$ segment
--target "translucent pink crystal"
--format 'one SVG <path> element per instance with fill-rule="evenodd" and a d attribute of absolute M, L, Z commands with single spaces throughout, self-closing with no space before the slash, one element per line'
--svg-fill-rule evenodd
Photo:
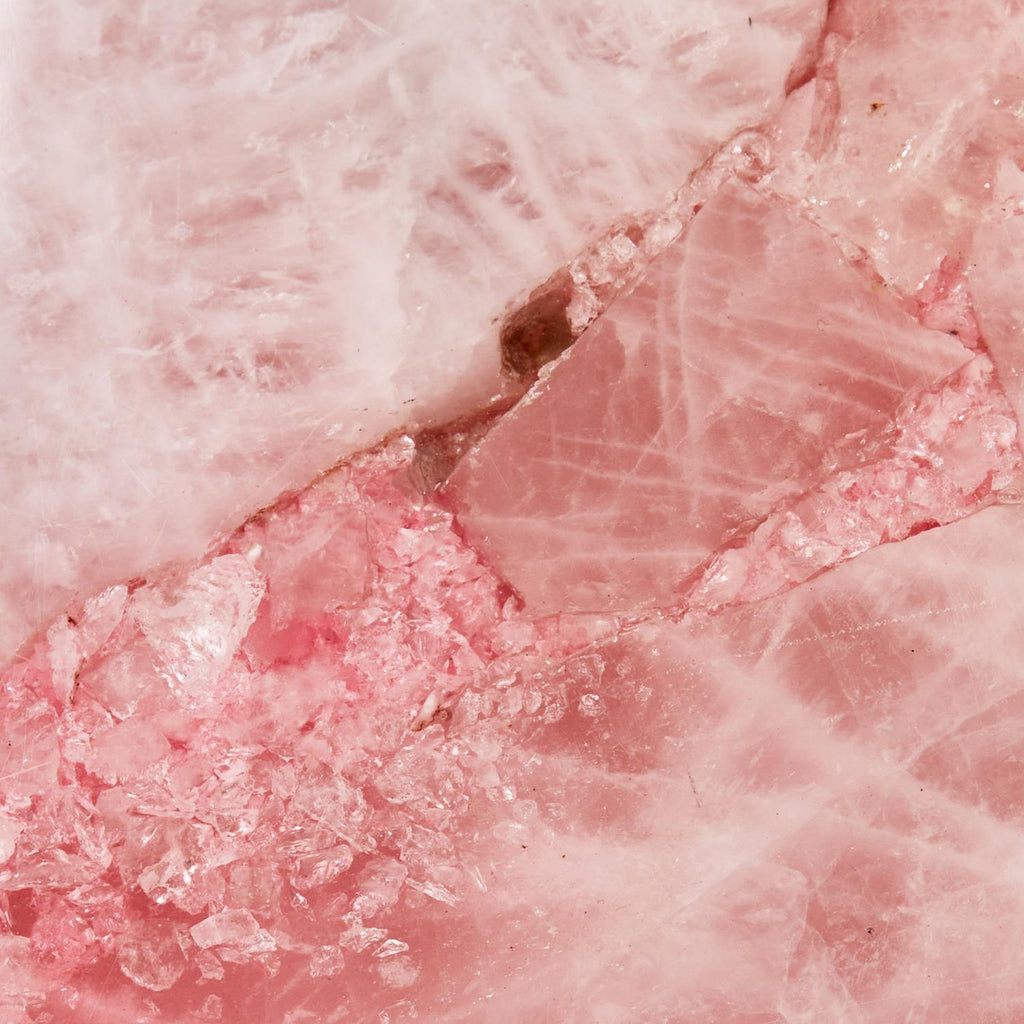
<path fill-rule="evenodd" d="M 1022 402 L 1021 12 L 1012 5 L 801 0 L 424 5 L 32 3 L 4 7 L 3 285 L 5 553 L 0 565 L 1 649 L 0 744 L 0 1024 L 412 1024 L 753 1024 L 1014 1024 L 1024 1019 L 1024 801 Z"/>

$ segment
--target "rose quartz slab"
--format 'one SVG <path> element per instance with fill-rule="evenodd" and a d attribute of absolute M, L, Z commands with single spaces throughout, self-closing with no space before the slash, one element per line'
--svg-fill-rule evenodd
<path fill-rule="evenodd" d="M 856 459 L 857 442 L 878 435 L 908 390 L 931 384 L 963 363 L 968 355 L 955 338 L 919 327 L 879 285 L 849 265 L 826 234 L 781 205 L 737 182 L 724 187 L 699 213 L 687 233 L 655 263 L 641 282 L 591 327 L 522 406 L 505 418 L 457 468 L 446 494 L 468 536 L 511 582 L 535 612 L 634 608 L 672 603 L 681 580 L 733 534 L 759 521 L 775 506 L 816 483 L 831 468 Z"/>
<path fill-rule="evenodd" d="M 1024 616 L 1013 595 L 1024 558 L 1020 509 L 995 510 L 872 552 L 785 596 L 705 621 L 646 626 L 574 656 L 550 680 L 567 708 L 556 722 L 522 713 L 510 725 L 521 747 L 495 763 L 520 766 L 510 776 L 519 798 L 539 808 L 509 835 L 504 857 L 484 838 L 489 892 L 472 899 L 454 959 L 474 961 L 481 943 L 501 983 L 490 988 L 473 969 L 462 975 L 479 994 L 472 1009 L 453 1008 L 442 1020 L 540 1018 L 545 1012 L 570 1021 L 785 1019 L 888 1022 L 913 1015 L 964 1024 L 986 1014 L 1005 1021 L 1024 1011 L 1024 974 L 1013 946 L 1024 936 L 1024 903 L 1017 882 L 1023 850 L 1015 757 Z"/>
<path fill-rule="evenodd" d="M 1013 4 L 782 0 L 389 3 L 14 0 L 1 8 L 0 236 L 0 469 L 5 483 L 0 578 L 0 1024 L 894 1024 L 1019 1024 L 1023 1021 L 1024 665 L 1021 281 L 1021 15 Z M 557 269 L 574 329 L 599 319 L 496 426 L 480 410 L 515 389 L 498 378 L 500 320 L 525 296 Z M 445 492 L 424 494 L 425 423 L 468 414 L 476 442 Z M 444 456 L 461 445 L 438 429 L 428 436 Z"/>
<path fill-rule="evenodd" d="M 948 0 L 926 4 L 845 0 L 832 6 L 814 79 L 790 99 L 790 107 L 807 107 L 803 114 L 790 111 L 802 123 L 799 133 L 787 136 L 770 186 L 798 202 L 852 253 L 865 253 L 889 284 L 910 298 L 946 262 L 965 272 L 971 262 L 972 234 L 981 215 L 1006 203 L 997 190 L 999 167 L 1008 153 L 1017 152 L 1024 138 L 1017 112 L 1024 96 L 1020 72 L 1024 19 L 1016 6 Z"/>
<path fill-rule="evenodd" d="M 90 747 L 80 725 L 99 714 L 92 682 L 59 724 L 60 782 L 32 775 L 19 783 L 37 808 L 4 813 L 14 857 L 2 870 L 14 930 L 4 977 L 50 1017 L 15 1018 L 86 1024 L 130 1013 L 152 1022 L 358 1020 L 503 1023 L 554 1016 L 571 1024 L 762 1019 L 892 1022 L 917 1013 L 952 1024 L 1024 1013 L 1024 972 L 1015 951 L 1024 937 L 1019 749 L 1024 613 L 1013 597 L 1024 562 L 1024 512 L 1001 507 L 875 550 L 777 598 L 676 624 L 655 621 L 591 640 L 566 625 L 456 678 L 423 729 L 400 716 L 404 686 L 360 700 L 338 681 L 360 661 L 337 637 L 322 637 L 307 669 L 253 670 L 240 650 L 231 673 L 192 711 L 192 724 L 121 779 L 100 780 L 70 769 Z M 451 583 L 464 584 L 474 565 L 443 541 L 399 562 L 422 589 L 441 555 Z M 418 650 L 416 634 L 379 621 L 364 628 L 359 647 L 408 659 Z M 177 708 L 196 701 L 172 687 L 154 721 L 170 736 Z M 164 653 L 165 667 L 188 663 L 181 650 Z M 487 628 L 493 644 L 514 618 Z"/>
<path fill-rule="evenodd" d="M 5 144 L 0 164 L 3 416 L 0 420 L 0 470 L 7 494 L 0 576 L 0 657 L 6 658 L 68 602 L 169 560 L 197 557 L 215 534 L 397 427 L 461 415 L 500 388 L 491 321 L 625 213 L 657 205 L 738 129 L 758 123 L 782 103 L 791 66 L 812 47 L 824 19 L 824 0 L 738 0 L 667 8 L 656 0 L 571 1 L 552 8 L 515 2 L 424 4 L 371 0 L 350 6 L 295 0 L 145 5 L 130 1 L 11 0 L 0 17 L 5 60 L 0 75 Z"/>
<path fill-rule="evenodd" d="M 1019 419 L 1024 413 L 1024 314 L 1019 305 L 1020 290 L 1024 283 L 1024 263 L 1022 259 L 1024 240 L 1024 226 L 1018 216 L 992 218 L 980 226 L 975 237 L 974 261 L 969 276 L 970 286 L 986 341 L 1003 385 Z M 1020 172 L 1014 167 L 1006 184 L 1007 192 L 1020 184 Z"/>

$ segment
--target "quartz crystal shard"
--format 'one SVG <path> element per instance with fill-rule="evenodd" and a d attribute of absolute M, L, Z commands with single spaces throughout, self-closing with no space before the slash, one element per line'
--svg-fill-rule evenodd
<path fill-rule="evenodd" d="M 728 184 L 699 212 L 688 230 L 633 289 L 598 320 L 523 406 L 513 412 L 460 464 L 447 494 L 469 536 L 537 611 L 626 609 L 672 604 L 682 580 L 734 534 L 764 517 L 774 506 L 820 482 L 828 469 L 856 463 L 864 444 L 876 438 L 908 390 L 933 383 L 967 360 L 963 346 L 946 334 L 922 329 L 880 285 L 848 264 L 828 236 L 780 204 L 740 184 Z"/>

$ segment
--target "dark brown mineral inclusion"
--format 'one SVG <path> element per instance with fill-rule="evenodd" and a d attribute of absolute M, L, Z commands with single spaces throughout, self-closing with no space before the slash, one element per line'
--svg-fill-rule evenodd
<path fill-rule="evenodd" d="M 568 270 L 563 268 L 555 272 L 550 278 L 531 293 L 527 302 L 509 314 L 501 325 L 500 336 L 503 369 L 521 378 L 533 379 L 541 367 L 556 358 L 570 346 L 574 340 L 566 311 L 573 294 L 573 282 Z"/>

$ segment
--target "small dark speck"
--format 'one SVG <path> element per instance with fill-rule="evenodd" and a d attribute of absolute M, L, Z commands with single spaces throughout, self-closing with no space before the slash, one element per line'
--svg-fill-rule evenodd
<path fill-rule="evenodd" d="M 871 112 L 875 112 L 881 109 L 885 106 L 885 102 L 875 101 L 870 104 L 870 108 Z"/>
<path fill-rule="evenodd" d="M 562 859 L 566 859 L 566 857 L 567 855 L 563 853 L 561 856 Z"/>
<path fill-rule="evenodd" d="M 911 648 L 913 649 L 910 649 L 910 653 L 915 653 L 915 649 Z"/>
<path fill-rule="evenodd" d="M 526 848 L 527 850 L 527 845 L 523 844 L 521 844 L 521 848 L 525 850 Z"/>
<path fill-rule="evenodd" d="M 688 772 L 688 777 L 693 795 L 694 795 L 697 807 L 699 808 L 702 806 L 701 802 L 692 773 Z"/>
<path fill-rule="evenodd" d="M 867 934 L 869 935 L 873 935 L 874 930 L 872 927 L 868 927 L 867 930 Z"/>
<path fill-rule="evenodd" d="M 747 20 L 748 22 L 748 27 L 752 27 L 753 22 L 751 17 L 748 16 Z"/>

